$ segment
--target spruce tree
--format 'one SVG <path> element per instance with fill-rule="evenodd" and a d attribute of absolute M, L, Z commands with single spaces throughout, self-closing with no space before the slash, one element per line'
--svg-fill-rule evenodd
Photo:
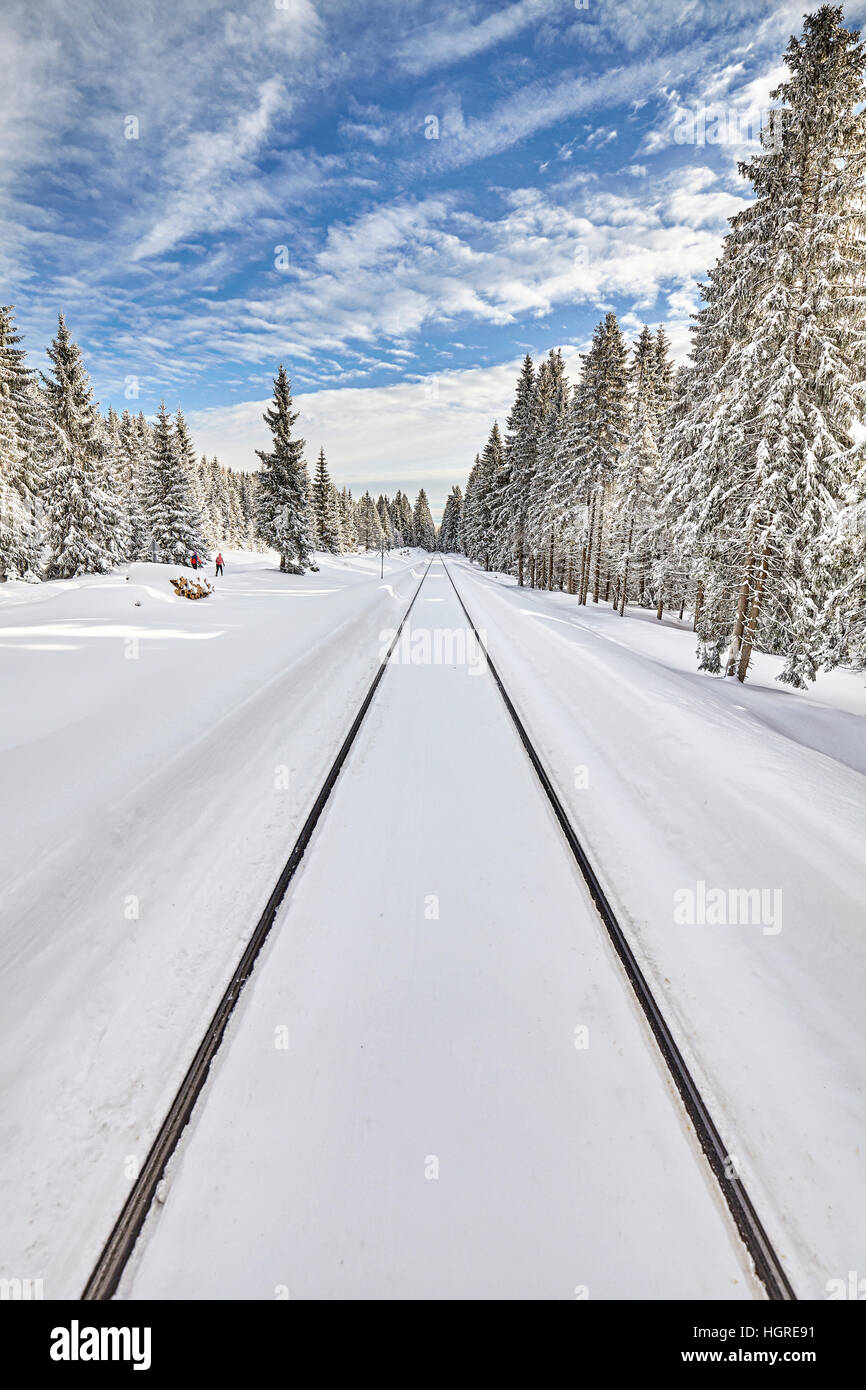
<path fill-rule="evenodd" d="M 200 543 L 200 517 L 195 490 L 195 482 L 190 472 L 188 461 L 180 453 L 180 439 L 161 401 L 153 431 L 153 442 L 146 497 L 146 516 L 157 563 L 187 564 Z"/>
<path fill-rule="evenodd" d="M 658 482 L 660 413 L 670 367 L 658 341 L 645 325 L 634 347 L 633 359 L 629 367 L 629 396 L 630 416 L 628 441 L 615 479 L 613 502 L 617 556 L 616 560 L 620 615 L 624 615 L 631 585 L 638 576 L 642 589 L 653 558 L 654 510 L 655 490 Z"/>
<path fill-rule="evenodd" d="M 344 487 L 340 494 L 339 505 L 342 545 L 345 551 L 353 552 L 357 550 L 359 542 L 355 519 L 355 507 L 351 491 Z"/>
<path fill-rule="evenodd" d="M 421 487 L 416 500 L 413 518 L 413 527 L 416 545 L 428 551 L 435 550 L 436 540 L 435 529 L 425 490 Z"/>
<path fill-rule="evenodd" d="M 508 418 L 505 446 L 505 466 L 500 495 L 493 499 L 496 527 L 505 538 L 511 564 L 515 566 L 519 585 L 523 586 L 527 541 L 527 523 L 531 485 L 536 461 L 539 420 L 535 370 L 531 356 L 527 353 L 518 382 L 514 403 Z"/>
<path fill-rule="evenodd" d="M 380 518 L 374 501 L 367 490 L 357 504 L 355 522 L 359 544 L 363 545 L 365 551 L 381 548 L 384 538 Z"/>
<path fill-rule="evenodd" d="M 443 553 L 452 553 L 459 552 L 461 548 L 461 538 L 463 503 L 463 496 L 461 488 L 455 485 L 452 489 L 446 501 L 439 536 L 439 546 Z"/>
<path fill-rule="evenodd" d="M 550 352 L 539 373 L 536 386 L 536 411 L 539 423 L 535 469 L 530 483 L 527 528 L 530 556 L 530 583 L 553 588 L 556 575 L 562 571 L 557 551 L 563 535 L 558 484 L 561 460 L 559 446 L 563 422 L 568 414 L 570 395 L 561 352 L 557 349 Z"/>
<path fill-rule="evenodd" d="M 112 475 L 108 465 L 106 433 L 77 344 L 71 340 L 64 317 L 60 314 L 57 335 L 47 350 L 52 369 L 44 379 L 49 414 L 48 465 L 46 488 L 47 507 L 48 573 L 50 577 L 69 578 L 84 573 L 107 573 L 120 558 L 116 540 L 121 516 L 120 502 L 112 486 Z"/>
<path fill-rule="evenodd" d="M 334 492 L 327 466 L 323 447 L 318 457 L 312 485 L 312 516 L 315 548 L 326 553 L 339 553 L 341 548 L 340 523 L 334 499 Z"/>
<path fill-rule="evenodd" d="M 0 579 L 23 576 L 30 568 L 28 536 L 28 516 L 14 481 L 19 476 L 23 455 L 17 432 L 17 418 L 7 383 L 0 380 Z"/>
<path fill-rule="evenodd" d="M 299 574 L 311 564 L 313 543 L 309 482 L 303 455 L 304 440 L 292 438 L 292 430 L 299 414 L 293 410 L 290 382 L 281 363 L 274 385 L 274 401 L 263 416 L 274 437 L 270 451 L 256 451 L 262 463 L 258 481 L 258 531 L 261 538 L 280 554 L 280 571 Z"/>
<path fill-rule="evenodd" d="M 866 405 L 866 341 L 861 331 L 866 265 L 862 195 L 864 172 L 864 53 L 857 34 L 844 28 L 840 7 L 825 6 L 806 18 L 802 38 L 792 38 L 784 58 L 791 75 L 771 95 L 783 104 L 761 137 L 761 151 L 740 170 L 753 184 L 756 200 L 735 217 L 708 286 L 696 331 L 692 366 L 693 408 L 679 426 L 675 443 L 683 464 L 687 515 L 701 559 L 703 597 L 697 622 L 702 666 L 744 679 L 757 640 L 788 656 L 780 679 L 802 687 L 828 657 L 826 635 L 838 631 L 839 549 L 832 544 L 840 508 L 861 483 L 865 451 L 857 430 Z"/>

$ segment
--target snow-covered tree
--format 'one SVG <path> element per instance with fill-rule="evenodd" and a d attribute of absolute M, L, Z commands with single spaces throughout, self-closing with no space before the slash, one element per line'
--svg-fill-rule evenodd
<path fill-rule="evenodd" d="M 5 539 L 0 557 L 0 572 L 36 576 L 41 566 L 43 543 L 41 512 L 41 497 L 45 483 L 47 436 L 47 415 L 44 397 L 38 386 L 36 375 L 27 365 L 25 351 L 20 347 L 21 337 L 15 329 L 13 306 L 0 306 L 0 393 L 5 397 L 4 424 L 5 444 L 0 444 L 0 475 L 6 488 L 11 490 L 3 504 L 6 518 Z"/>
<path fill-rule="evenodd" d="M 568 414 L 570 395 L 561 352 L 553 349 L 540 368 L 536 383 L 536 413 L 538 421 L 536 464 L 530 483 L 526 525 L 530 563 L 530 580 L 532 584 L 553 588 L 556 576 L 562 573 L 561 562 L 564 557 L 560 554 L 563 531 L 558 484 L 561 459 L 559 445 L 563 423 Z"/>
<path fill-rule="evenodd" d="M 643 593 L 653 556 L 655 490 L 658 482 L 660 421 L 670 369 L 664 350 L 664 341 L 654 337 L 648 326 L 644 325 L 629 368 L 629 435 L 615 478 L 613 495 L 614 543 L 619 613 L 624 616 L 631 586 L 636 578 Z"/>
<path fill-rule="evenodd" d="M 339 503 L 339 512 L 341 531 L 341 541 L 343 550 L 353 552 L 357 549 L 359 541 L 355 518 L 356 509 L 350 490 L 344 487 L 340 492 Z"/>
<path fill-rule="evenodd" d="M 292 430 L 299 414 L 293 411 L 290 382 L 281 363 L 274 385 L 274 402 L 263 415 L 274 437 L 270 451 L 256 451 L 262 463 L 258 483 L 258 530 L 262 540 L 280 553 L 280 567 L 283 572 L 300 573 L 311 563 L 313 544 L 309 481 L 303 456 L 304 440 L 292 438 Z"/>
<path fill-rule="evenodd" d="M 377 510 L 382 528 L 385 549 L 390 551 L 395 546 L 395 538 L 389 500 L 386 496 L 380 495 L 376 503 Z"/>
<path fill-rule="evenodd" d="M 422 486 L 417 497 L 413 515 L 413 528 L 416 545 L 428 551 L 433 551 L 436 547 L 436 538 L 435 529 L 427 498 L 426 492 Z"/>
<path fill-rule="evenodd" d="M 463 496 L 461 488 L 455 485 L 452 489 L 446 501 L 439 533 L 439 548 L 444 553 L 451 553 L 458 552 L 461 548 L 461 536 L 463 505 Z"/>
<path fill-rule="evenodd" d="M 862 485 L 865 450 L 858 430 L 866 403 L 866 339 L 862 333 L 866 248 L 863 202 L 864 160 L 864 54 L 859 35 L 843 27 L 841 8 L 825 5 L 805 20 L 802 38 L 792 38 L 784 58 L 791 75 L 771 95 L 782 104 L 762 137 L 762 150 L 740 169 L 753 184 L 756 200 L 736 216 L 707 288 L 693 353 L 694 407 L 678 428 L 677 451 L 689 476 L 682 478 L 688 522 L 701 557 L 703 596 L 698 625 L 703 665 L 744 679 L 758 638 L 788 657 L 781 679 L 802 687 L 830 656 L 824 638 L 838 629 L 839 551 L 834 545 L 839 512 Z"/>
<path fill-rule="evenodd" d="M 17 432 L 17 420 L 8 385 L 0 380 L 0 579 L 22 575 L 30 570 L 28 524 L 29 518 L 14 481 L 19 476 L 23 455 Z"/>
<path fill-rule="evenodd" d="M 380 548 L 384 539 L 380 518 L 374 501 L 367 490 L 357 504 L 355 522 L 359 545 L 363 545 L 365 551 Z"/>
<path fill-rule="evenodd" d="M 117 446 L 119 455 L 120 493 L 124 507 L 128 537 L 128 557 L 133 560 L 150 559 L 150 531 L 146 514 L 146 494 L 151 455 L 151 444 L 144 416 L 133 417 L 127 408 L 120 417 Z"/>
<path fill-rule="evenodd" d="M 498 494 L 492 501 L 495 508 L 494 523 L 507 548 L 509 565 L 515 565 L 519 585 L 523 585 L 527 538 L 527 524 L 532 478 L 535 470 L 539 421 L 535 370 L 531 356 L 527 353 L 518 382 L 514 402 L 508 418 L 505 445 L 505 465 Z"/>
<path fill-rule="evenodd" d="M 315 548 L 324 552 L 339 553 L 341 549 L 340 519 L 323 447 L 321 447 L 317 462 L 312 485 L 312 508 L 313 528 Z"/>
<path fill-rule="evenodd" d="M 181 452 L 181 438 L 161 401 L 153 429 L 152 455 L 148 475 L 145 512 L 157 563 L 187 564 L 192 554 L 200 545 L 200 519 L 195 480 L 189 461 Z"/>
<path fill-rule="evenodd" d="M 113 485 L 113 477 L 107 458 L 106 433 L 77 344 L 72 341 L 62 314 L 56 336 L 47 351 L 52 370 L 43 377 L 47 400 L 50 427 L 46 493 L 47 503 L 48 575 L 67 579 L 81 573 L 107 573 L 120 557 L 117 541 L 123 511 Z"/>

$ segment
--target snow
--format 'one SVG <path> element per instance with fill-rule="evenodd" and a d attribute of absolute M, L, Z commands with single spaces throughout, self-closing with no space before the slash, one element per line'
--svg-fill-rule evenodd
<path fill-rule="evenodd" d="M 580 606 L 572 595 L 533 591 L 456 559 L 448 561 L 477 627 L 486 631 L 491 656 L 528 726 L 636 951 L 799 1296 L 825 1298 L 827 1280 L 863 1267 L 866 1227 L 863 1155 L 866 1148 L 862 1022 L 866 982 L 863 829 L 866 819 L 865 678 L 841 669 L 822 676 L 808 695 L 774 683 L 783 661 L 759 654 L 745 685 L 695 672 L 691 624 L 632 610 L 622 619 L 604 604 Z M 674 895 L 701 882 L 708 887 L 782 889 L 781 931 L 757 923 L 679 925 L 674 921 Z"/>
<path fill-rule="evenodd" d="M 576 1297 L 761 1298 L 721 1197 L 488 673 L 476 661 L 413 662 L 410 640 L 387 672 L 245 994 L 121 1289 L 121 1297 Z M 379 556 L 319 556 L 320 572 L 281 576 L 274 557 L 230 553 L 213 597 L 190 604 L 168 586 L 178 567 L 138 565 L 80 580 L 0 585 L 0 760 L 5 812 L 0 848 L 1 1085 L 0 1278 L 43 1278 L 46 1298 L 77 1297 L 380 659 L 383 631 L 395 628 L 428 563 L 422 554 Z M 697 674 L 690 623 L 523 588 L 454 557 L 447 561 L 605 886 L 799 1296 L 824 1298 L 828 1281 L 862 1268 L 866 1227 L 862 1031 L 866 970 L 862 836 L 866 798 L 863 676 L 836 669 L 803 694 L 774 682 L 782 661 L 758 655 L 746 685 Z M 676 920 L 677 894 L 713 888 L 782 891 L 773 919 L 724 925 Z M 412 613 L 410 635 L 465 634 L 463 617 L 437 558 Z"/>
<path fill-rule="evenodd" d="M 4 790 L 4 832 L 0 842 L 0 976 L 4 1002 L 2 1028 L 2 1277 L 43 1277 L 46 1297 L 77 1297 L 151 1140 L 379 661 L 381 629 L 398 622 L 426 564 L 418 552 L 386 558 L 382 581 L 379 556 L 319 556 L 320 571 L 297 578 L 278 574 L 275 557 L 226 553 L 227 569 L 213 596 L 195 603 L 175 597 L 168 581 L 180 568 L 134 563 L 113 575 L 33 586 L 15 582 L 0 586 L 0 776 Z"/>
<path fill-rule="evenodd" d="M 485 669 L 457 660 L 416 662 L 423 634 L 464 631 L 462 614 L 437 559 L 413 611 L 406 659 L 391 664 L 241 1003 L 168 1178 L 166 1201 L 155 1207 L 119 1295 L 134 1298 L 572 1298 L 583 1288 L 590 1297 L 759 1297 L 731 1223 L 495 686 Z M 588 1027 L 588 1048 L 575 1048 L 575 1029 Z"/>

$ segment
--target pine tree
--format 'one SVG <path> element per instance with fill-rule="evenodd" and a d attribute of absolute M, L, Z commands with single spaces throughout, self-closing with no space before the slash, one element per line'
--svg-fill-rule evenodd
<path fill-rule="evenodd" d="M 5 381 L 0 381 L 0 579 L 21 576 L 29 571 L 28 518 L 25 507 L 13 480 L 19 476 L 23 455 L 17 432 L 17 419 L 8 385 Z"/>
<path fill-rule="evenodd" d="M 627 436 L 627 351 L 615 315 L 610 311 L 595 330 L 592 346 L 584 358 L 579 397 L 585 435 L 582 462 L 590 497 L 588 525 L 582 564 L 580 601 L 586 604 L 590 583 L 593 589 L 593 602 L 599 602 L 603 569 L 608 583 L 610 574 L 610 558 L 608 553 L 605 509 L 608 496 L 625 447 Z"/>
<path fill-rule="evenodd" d="M 195 491 L 195 483 L 187 460 L 181 453 L 181 439 L 161 401 L 153 432 L 153 445 L 146 497 L 146 515 L 157 563 L 187 564 L 200 542 L 200 517 Z"/>
<path fill-rule="evenodd" d="M 559 444 L 563 422 L 569 410 L 569 390 L 561 352 L 553 349 L 543 364 L 536 383 L 536 410 L 539 423 L 536 463 L 530 486 L 527 526 L 530 555 L 530 582 L 553 589 L 556 573 L 562 574 L 558 545 L 562 541 L 563 532 L 557 484 L 561 462 Z"/>
<path fill-rule="evenodd" d="M 378 511 L 372 498 L 367 490 L 357 504 L 355 521 L 359 544 L 363 545 L 365 551 L 381 548 L 384 537 Z"/>
<path fill-rule="evenodd" d="M 22 340 L 15 328 L 13 307 L 0 305 L 0 382 L 5 384 L 15 418 L 15 428 L 21 454 L 18 472 L 13 482 L 25 507 L 32 510 L 44 484 L 48 439 L 48 424 L 45 399 L 39 389 L 37 375 L 27 364 L 25 351 L 19 346 Z"/>
<path fill-rule="evenodd" d="M 435 529 L 425 490 L 422 486 L 416 500 L 413 517 L 413 527 L 416 545 L 428 551 L 435 551 L 436 541 Z"/>
<path fill-rule="evenodd" d="M 129 536 L 128 548 L 129 558 L 133 560 L 142 560 L 150 558 L 150 534 L 145 511 L 146 488 L 150 463 L 150 443 L 140 426 L 140 420 L 132 416 L 127 409 L 120 418 L 118 437 L 120 492 L 125 508 L 126 524 Z"/>
<path fill-rule="evenodd" d="M 463 507 L 463 496 L 461 488 L 455 485 L 452 489 L 446 501 L 439 536 L 439 547 L 443 553 L 455 553 L 461 550 L 461 538 Z"/>
<path fill-rule="evenodd" d="M 174 427 L 176 450 L 181 472 L 185 479 L 190 500 L 189 518 L 195 537 L 193 549 L 204 559 L 211 558 L 206 534 L 205 515 L 208 502 L 207 482 L 201 477 L 199 460 L 195 449 L 180 404 L 175 413 Z"/>
<path fill-rule="evenodd" d="M 643 589 L 653 556 L 655 490 L 658 483 L 660 416 L 670 375 L 670 368 L 662 342 L 645 326 L 634 346 L 634 356 L 629 368 L 629 395 L 630 417 L 628 441 L 615 480 L 612 512 L 616 520 L 615 544 L 620 616 L 624 615 L 631 583 L 636 575 Z"/>
<path fill-rule="evenodd" d="M 495 498 L 494 524 L 505 540 L 509 554 L 508 563 L 515 565 L 519 585 L 523 586 L 527 539 L 527 522 L 531 484 L 536 462 L 539 421 L 535 371 L 531 356 L 527 353 L 518 382 L 514 403 L 508 418 L 505 446 L 505 466 L 500 495 Z"/>
<path fill-rule="evenodd" d="M 119 558 L 116 539 L 121 516 L 120 500 L 112 490 L 112 480 L 106 460 L 107 448 L 105 430 L 78 347 L 70 337 L 63 315 L 59 316 L 58 333 L 47 351 L 52 370 L 44 378 L 50 420 L 49 459 L 46 489 L 47 501 L 48 575 L 66 579 L 84 573 L 107 573 Z"/>
<path fill-rule="evenodd" d="M 304 440 L 292 438 L 292 428 L 299 415 L 293 411 L 290 383 L 281 363 L 274 385 L 274 403 L 265 413 L 264 418 L 274 437 L 271 451 L 256 451 L 262 463 L 258 484 L 258 531 L 262 539 L 280 554 L 280 568 L 282 572 L 301 573 L 311 563 L 313 543 L 309 482 L 303 456 Z"/>
<path fill-rule="evenodd" d="M 344 551 L 354 552 L 358 549 L 359 540 L 355 522 L 355 507 L 351 491 L 344 487 L 340 494 L 340 517 L 342 546 Z"/>
<path fill-rule="evenodd" d="M 323 447 L 321 448 L 317 463 L 312 486 L 312 517 L 315 548 L 321 551 L 331 553 L 340 553 L 341 545 L 339 514 L 334 502 L 334 492 L 327 466 Z"/>
<path fill-rule="evenodd" d="M 708 286 L 693 351 L 692 382 L 703 390 L 678 431 L 680 453 L 685 437 L 691 439 L 691 479 L 683 479 L 692 531 L 701 555 L 703 598 L 697 623 L 703 667 L 744 678 L 758 637 L 788 657 L 781 679 L 802 687 L 827 658 L 826 635 L 838 631 L 839 551 L 832 543 L 840 509 L 862 476 L 865 449 L 855 434 L 866 403 L 866 342 L 861 330 L 866 262 L 862 192 L 866 146 L 862 113 L 864 56 L 858 35 L 843 28 L 841 8 L 826 5 L 805 20 L 802 38 L 792 38 L 784 58 L 791 75 L 771 96 L 783 102 L 754 159 L 740 168 L 754 186 L 756 200 L 736 216 Z"/>
<path fill-rule="evenodd" d="M 389 551 L 395 546 L 395 539 L 389 501 L 386 496 L 380 495 L 376 502 L 376 506 L 382 528 L 384 544 L 385 549 Z"/>
<path fill-rule="evenodd" d="M 132 528 L 130 516 L 126 473 L 120 420 L 115 410 L 110 406 L 104 432 L 104 450 L 103 457 L 104 485 L 116 511 L 116 520 L 112 541 L 115 558 L 124 562 L 134 558 L 132 551 Z"/>
<path fill-rule="evenodd" d="M 407 547 L 413 547 L 416 543 L 413 512 L 408 496 L 403 492 L 398 493 L 399 501 L 400 531 L 402 538 L 402 544 Z"/>

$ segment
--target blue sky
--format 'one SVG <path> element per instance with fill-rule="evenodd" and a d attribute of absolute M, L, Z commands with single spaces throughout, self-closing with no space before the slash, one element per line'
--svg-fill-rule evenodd
<path fill-rule="evenodd" d="M 12 302 L 37 362 L 61 308 L 83 349 L 100 402 L 153 411 L 162 397 L 191 416 L 198 445 L 235 466 L 251 466 L 265 433 L 259 417 L 279 360 L 291 373 L 310 459 L 324 443 L 337 482 L 378 490 L 425 485 L 439 508 L 452 482 L 463 480 L 494 416 L 507 412 L 519 358 L 563 344 L 572 363 L 602 312 L 614 307 L 629 334 L 664 320 L 681 356 L 699 279 L 714 259 L 728 218 L 749 194 L 735 167 L 781 73 L 781 54 L 805 7 L 752 0 L 587 0 L 520 0 L 502 5 L 453 0 L 246 0 L 124 4 L 3 0 L 0 21 L 0 295 Z"/>

